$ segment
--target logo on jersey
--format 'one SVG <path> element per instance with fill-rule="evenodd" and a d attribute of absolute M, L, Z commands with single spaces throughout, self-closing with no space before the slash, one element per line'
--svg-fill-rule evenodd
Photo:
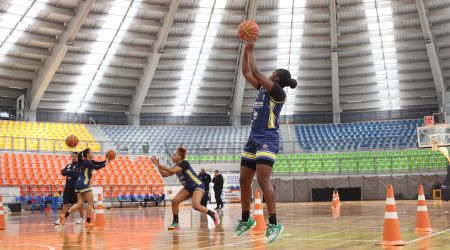
<path fill-rule="evenodd" d="M 267 149 L 268 147 L 268 145 L 267 144 L 263 144 L 263 149 Z"/>

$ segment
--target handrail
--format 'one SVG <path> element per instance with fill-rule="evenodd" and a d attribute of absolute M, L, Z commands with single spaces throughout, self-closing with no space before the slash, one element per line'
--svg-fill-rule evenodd
<path fill-rule="evenodd" d="M 94 125 L 97 125 L 94 119 L 90 116 L 89 117 L 89 122 L 90 124 L 94 123 Z"/>

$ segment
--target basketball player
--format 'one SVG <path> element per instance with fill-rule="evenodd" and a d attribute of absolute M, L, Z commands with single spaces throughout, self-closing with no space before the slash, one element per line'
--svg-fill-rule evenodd
<path fill-rule="evenodd" d="M 77 180 L 75 187 L 77 195 L 78 202 L 69 209 L 70 210 L 60 217 L 61 225 L 65 225 L 65 219 L 76 210 L 83 206 L 84 202 L 87 201 L 88 205 L 86 211 L 87 222 L 86 227 L 95 227 L 91 220 L 93 212 L 93 198 L 92 189 L 90 186 L 90 181 L 92 178 L 92 173 L 94 169 L 99 170 L 106 166 L 106 161 L 98 162 L 94 162 L 94 155 L 91 150 L 88 148 L 82 151 L 82 155 L 84 159 L 81 166 L 81 173 Z"/>
<path fill-rule="evenodd" d="M 447 173 L 446 177 L 443 182 L 442 187 L 443 188 L 448 188 L 448 187 L 450 184 L 450 157 L 448 151 L 449 150 L 445 147 L 438 147 L 438 149 L 441 153 L 447 160 L 448 162 L 447 169 Z M 433 141 L 432 143 L 436 145 L 438 145 L 438 143 Z"/>
<path fill-rule="evenodd" d="M 77 203 L 77 195 L 75 191 L 75 185 L 78 178 L 80 174 L 80 170 L 78 165 L 78 153 L 73 151 L 71 155 L 72 159 L 72 163 L 67 165 L 61 172 L 62 176 L 66 176 L 66 182 L 63 195 L 63 208 L 60 214 L 64 215 L 69 209 L 73 205 Z M 74 224 L 84 224 L 83 213 L 83 207 L 79 207 L 80 218 Z M 60 225 L 60 219 L 54 222 L 55 225 Z"/>
<path fill-rule="evenodd" d="M 173 230 L 179 227 L 179 220 L 178 216 L 179 212 L 179 204 L 192 197 L 192 208 L 202 213 L 209 215 L 213 220 L 216 227 L 219 225 L 220 221 L 219 215 L 200 204 L 205 191 L 204 184 L 200 180 L 190 165 L 188 161 L 185 160 L 186 153 L 186 149 L 182 147 L 178 147 L 172 157 L 172 161 L 177 165 L 172 168 L 167 167 L 161 164 L 156 156 L 152 156 L 151 160 L 154 165 L 157 166 L 159 171 L 163 177 L 167 177 L 176 174 L 184 188 L 180 190 L 172 201 L 173 223 L 168 228 L 168 230 Z"/>
<path fill-rule="evenodd" d="M 276 217 L 275 194 L 272 186 L 270 183 L 270 178 L 278 150 L 280 137 L 278 131 L 278 120 L 282 107 L 286 100 L 286 94 L 283 89 L 285 87 L 295 88 L 297 85 L 297 81 L 291 78 L 290 72 L 285 69 L 278 69 L 274 71 L 270 77 L 265 77 L 257 66 L 253 50 L 254 45 L 254 41 L 249 41 L 246 45 L 244 52 L 242 72 L 247 81 L 260 92 L 256 98 L 253 115 L 251 131 L 248 141 L 243 150 L 241 161 L 240 176 L 242 219 L 235 227 L 236 236 L 241 236 L 257 224 L 250 216 L 251 194 L 251 187 L 253 179 L 255 175 L 264 195 L 269 215 L 269 223 L 266 230 L 265 239 L 267 243 L 274 241 L 283 230 L 283 226 L 278 222 Z"/>

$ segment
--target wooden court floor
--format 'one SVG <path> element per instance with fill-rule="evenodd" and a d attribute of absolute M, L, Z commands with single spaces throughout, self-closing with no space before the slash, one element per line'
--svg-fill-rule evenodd
<path fill-rule="evenodd" d="M 333 213 L 329 203 L 290 203 L 278 204 L 278 217 L 285 226 L 285 230 L 278 240 L 270 244 L 263 243 L 262 237 L 247 234 L 239 238 L 234 238 L 232 233 L 234 224 L 240 217 L 240 204 L 227 204 L 221 213 L 222 223 L 217 229 L 206 216 L 191 210 L 190 206 L 182 207 L 180 213 L 181 230 L 173 232 L 165 230 L 172 220 L 171 208 L 134 208 L 106 210 L 106 227 L 85 230 L 83 226 L 76 226 L 71 218 L 65 227 L 53 226 L 52 222 L 57 216 L 51 213 L 24 213 L 15 216 L 7 215 L 7 229 L 0 231 L 0 249 L 118 249 L 287 249 L 382 249 L 374 243 L 381 242 L 385 202 L 381 201 L 365 202 L 342 202 L 339 218 Z M 390 248 L 394 249 L 450 249 L 450 202 L 441 202 L 427 201 L 434 233 L 430 235 L 417 235 L 413 230 L 415 226 L 416 201 L 396 201 L 403 239 L 408 244 L 402 248 Z"/>

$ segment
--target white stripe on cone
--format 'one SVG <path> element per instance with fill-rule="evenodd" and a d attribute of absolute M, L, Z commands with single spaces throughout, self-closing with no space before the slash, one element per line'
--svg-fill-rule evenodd
<path fill-rule="evenodd" d="M 418 195 L 418 200 L 425 200 L 425 196 L 423 195 Z"/>
<path fill-rule="evenodd" d="M 4 213 L 4 211 L 2 210 L 0 210 L 0 215 L 3 215 Z"/>
<path fill-rule="evenodd" d="M 427 206 L 417 206 L 417 211 L 424 212 L 424 211 L 428 211 L 427 208 Z"/>
<path fill-rule="evenodd" d="M 261 204 L 261 199 L 255 199 L 255 204 Z"/>
<path fill-rule="evenodd" d="M 4 206 L 3 205 L 3 202 L 0 202 L 0 207 Z"/>
<path fill-rule="evenodd" d="M 386 198 L 386 204 L 391 205 L 395 205 L 395 199 L 393 198 Z"/>
<path fill-rule="evenodd" d="M 98 201 L 97 204 L 98 205 L 102 205 L 103 204 L 102 201 Z"/>
<path fill-rule="evenodd" d="M 98 210 L 96 210 L 96 214 L 104 214 L 104 210 L 102 209 Z"/>
<path fill-rule="evenodd" d="M 263 215 L 263 210 L 255 210 L 254 213 L 254 215 Z"/>
<path fill-rule="evenodd" d="M 383 218 L 388 219 L 398 219 L 397 212 L 385 212 L 385 217 Z"/>

